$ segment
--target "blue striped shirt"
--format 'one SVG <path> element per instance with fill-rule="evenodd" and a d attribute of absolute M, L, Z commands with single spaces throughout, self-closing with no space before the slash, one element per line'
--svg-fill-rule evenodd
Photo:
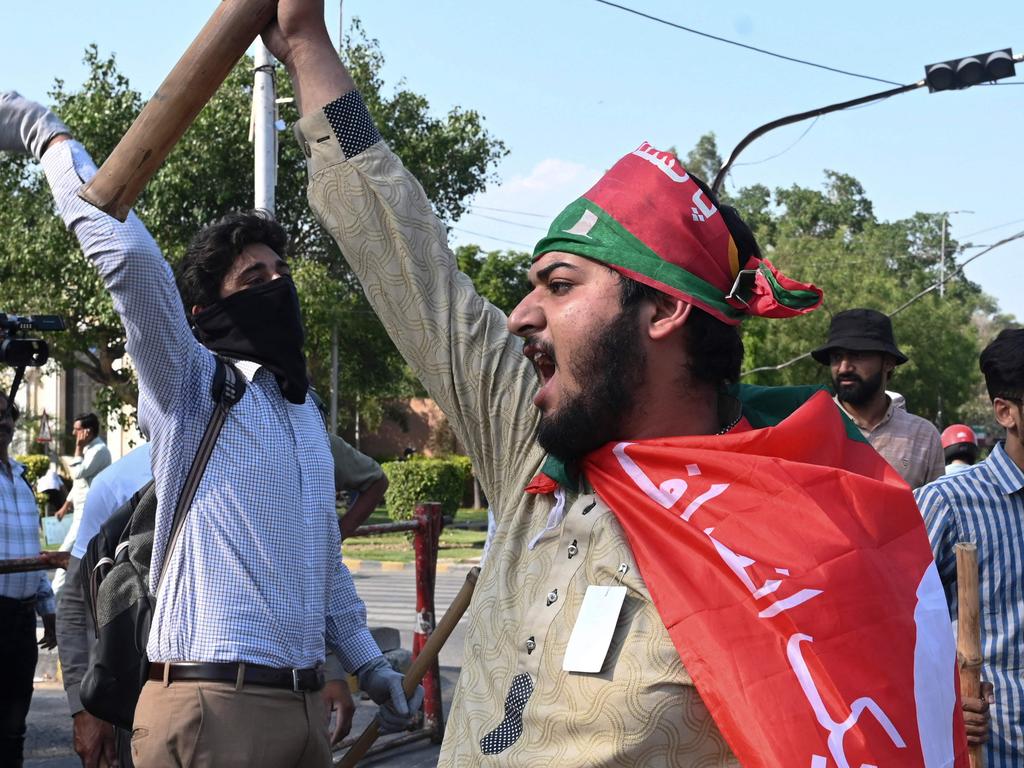
<path fill-rule="evenodd" d="M 1024 472 L 1009 456 L 1000 442 L 986 460 L 960 473 L 945 476 L 915 491 L 915 497 L 923 514 L 952 617 L 956 617 L 956 570 L 954 545 L 960 542 L 974 542 L 978 549 L 983 664 L 982 677 L 994 683 L 996 702 L 992 709 L 992 733 L 987 749 L 987 768 L 1009 768 L 1024 765 L 1024 683 L 1022 618 L 1024 614 Z"/>
<path fill-rule="evenodd" d="M 244 398 L 230 410 L 171 558 L 165 562 L 165 551 L 176 502 L 214 406 L 210 393 L 215 366 L 214 356 L 194 339 L 185 318 L 172 273 L 153 239 L 133 213 L 123 224 L 81 201 L 76 194 L 81 183 L 96 171 L 82 145 L 67 141 L 47 150 L 42 162 L 60 213 L 103 279 L 126 330 L 127 346 L 139 380 L 139 423 L 152 439 L 151 457 L 158 501 L 151 579 L 160 589 L 147 650 L 151 661 L 240 661 L 277 667 L 311 667 L 325 660 L 325 639 L 350 672 L 381 653 L 366 626 L 366 613 L 340 556 L 340 537 L 334 502 L 333 466 L 326 433 L 312 400 L 296 405 L 284 399 L 272 373 L 256 365 L 241 363 L 238 367 L 249 382 Z"/>
<path fill-rule="evenodd" d="M 10 458 L 8 464 L 12 475 L 0 468 L 0 559 L 12 559 L 38 556 L 40 552 L 39 529 L 39 511 L 33 491 L 24 479 L 25 466 Z M 32 571 L 0 575 L 0 596 L 22 600 L 36 597 L 36 610 L 41 615 L 55 613 L 55 599 L 46 571 Z"/>

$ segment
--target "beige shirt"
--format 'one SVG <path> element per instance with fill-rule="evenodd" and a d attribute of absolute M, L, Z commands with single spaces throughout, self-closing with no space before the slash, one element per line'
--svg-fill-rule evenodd
<path fill-rule="evenodd" d="M 911 414 L 890 397 L 888 409 L 881 421 L 869 430 L 834 397 L 836 403 L 860 429 L 862 433 L 876 451 L 901 475 L 911 488 L 918 488 L 945 474 L 944 456 L 939 432 L 933 424 L 925 419 Z"/>
<path fill-rule="evenodd" d="M 697 693 L 656 610 L 617 519 L 586 486 L 552 495 L 527 495 L 522 490 L 543 465 L 545 455 L 534 439 L 538 413 L 530 401 L 538 383 L 517 339 L 507 331 L 505 315 L 478 295 L 467 277 L 458 272 L 445 234 L 420 186 L 382 142 L 346 160 L 323 112 L 304 117 L 297 128 L 310 164 L 309 202 L 325 227 L 335 237 L 394 342 L 444 412 L 469 453 L 496 517 L 497 530 L 470 609 L 463 665 L 438 762 L 442 766 L 684 766 L 719 768 L 738 765 Z M 587 585 L 612 585 L 622 564 L 628 566 L 622 582 L 629 590 L 604 668 L 598 674 L 565 673 L 560 667 Z M 554 504 L 565 516 L 553 515 L 545 533 Z"/>

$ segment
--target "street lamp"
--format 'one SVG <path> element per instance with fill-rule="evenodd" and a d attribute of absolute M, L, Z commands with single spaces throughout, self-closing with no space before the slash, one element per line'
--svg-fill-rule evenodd
<path fill-rule="evenodd" d="M 1024 55 L 1014 56 L 1011 49 L 1007 48 L 996 51 L 925 66 L 925 78 L 916 82 L 851 100 L 838 103 L 781 118 L 765 124 L 752 131 L 740 141 L 717 174 L 711 186 L 713 193 L 718 193 L 730 168 L 741 152 L 756 139 L 775 128 L 875 101 L 927 86 L 931 92 L 966 88 L 984 81 L 993 81 L 1015 75 L 1015 62 L 1024 61 Z"/>

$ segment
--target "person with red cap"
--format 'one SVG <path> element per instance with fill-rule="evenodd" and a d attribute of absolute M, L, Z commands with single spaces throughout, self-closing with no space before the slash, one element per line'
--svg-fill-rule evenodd
<path fill-rule="evenodd" d="M 984 765 L 988 768 L 1018 768 L 1024 764 L 1024 328 L 1011 328 L 1002 330 L 982 351 L 978 361 L 992 405 L 993 418 L 1006 433 L 984 460 L 953 474 L 948 474 L 914 492 L 926 526 L 951 617 L 958 617 L 957 544 L 970 543 L 976 547 L 978 567 L 976 576 L 980 611 L 981 679 L 990 683 L 983 692 L 993 699 L 990 735 L 985 746 Z M 960 434 L 951 426 L 953 446 L 966 444 L 974 434 L 968 429 Z"/>
<path fill-rule="evenodd" d="M 493 512 L 497 527 L 470 606 L 464 656 L 439 758 L 440 766 L 618 766 L 961 765 L 964 728 L 955 700 L 955 647 L 923 524 L 907 486 L 843 417 L 821 388 L 738 387 L 743 348 L 737 325 L 747 317 L 787 318 L 811 312 L 821 304 L 821 290 L 783 276 L 761 253 L 749 228 L 674 156 L 643 141 L 557 217 L 534 251 L 529 292 L 508 317 L 484 299 L 458 267 L 424 191 L 385 143 L 326 32 L 321 2 L 282 0 L 264 40 L 292 78 L 302 116 L 294 131 L 308 160 L 310 205 L 346 257 L 391 338 L 465 444 Z"/>
<path fill-rule="evenodd" d="M 941 442 L 946 462 L 945 475 L 951 475 L 964 471 L 976 463 L 978 455 L 978 441 L 974 432 L 969 426 L 962 424 L 954 424 L 946 428 L 941 434 Z"/>

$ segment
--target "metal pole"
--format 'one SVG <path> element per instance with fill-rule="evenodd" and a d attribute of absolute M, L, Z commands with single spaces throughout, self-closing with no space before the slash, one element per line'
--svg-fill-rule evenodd
<path fill-rule="evenodd" d="M 329 412 L 330 428 L 332 434 L 337 434 L 338 410 L 338 391 L 339 387 L 338 382 L 339 368 L 338 345 L 338 327 L 336 321 L 332 327 L 331 336 L 331 382 Z"/>
<path fill-rule="evenodd" d="M 439 537 L 442 524 L 441 505 L 435 502 L 425 502 L 416 506 L 415 517 L 420 524 L 414 536 L 414 544 L 416 568 L 417 612 L 412 652 L 414 660 L 423 649 L 435 628 L 435 607 L 434 598 Z M 435 659 L 423 677 L 424 697 L 424 727 L 432 732 L 432 740 L 439 744 L 442 739 L 444 728 L 440 681 L 439 662 Z"/>
<path fill-rule="evenodd" d="M 343 4 L 343 0 L 338 0 L 339 22 L 338 32 L 339 36 L 339 52 L 344 50 L 344 39 Z"/>
<path fill-rule="evenodd" d="M 275 59 L 266 48 L 261 39 L 257 38 L 256 43 L 253 100 L 252 112 L 255 170 L 254 179 L 254 208 L 265 210 L 273 214 L 275 210 L 275 195 L 277 162 L 276 99 L 274 76 Z"/>
<path fill-rule="evenodd" d="M 741 152 L 751 143 L 759 137 L 772 130 L 779 127 L 873 101 L 886 98 L 925 86 L 927 81 L 922 80 L 917 82 L 843 102 L 781 118 L 763 125 L 748 134 L 736 147 L 724 165 L 718 172 L 712 184 L 712 192 L 718 193 L 730 168 Z"/>
<path fill-rule="evenodd" d="M 946 229 L 948 218 L 948 213 L 944 213 L 943 216 L 941 230 L 941 240 L 939 264 L 940 277 L 939 290 L 940 299 L 944 299 L 945 269 L 945 255 Z"/>

